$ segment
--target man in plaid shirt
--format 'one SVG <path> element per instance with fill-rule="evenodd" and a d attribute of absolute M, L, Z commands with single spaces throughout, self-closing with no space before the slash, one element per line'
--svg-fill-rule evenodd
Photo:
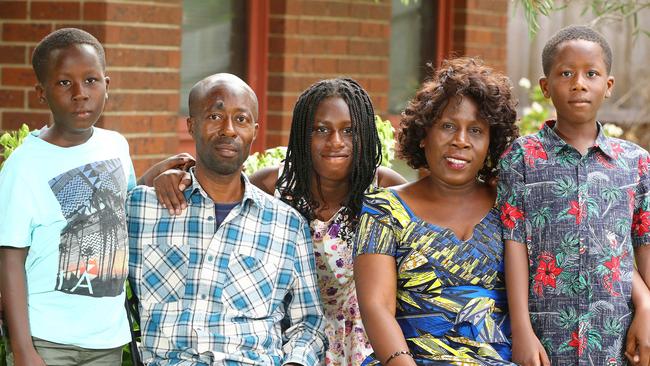
<path fill-rule="evenodd" d="M 129 260 L 129 278 L 140 304 L 142 339 L 141 356 L 146 365 L 314 365 L 319 363 L 325 348 L 323 315 L 317 285 L 309 227 L 297 211 L 253 186 L 242 172 L 242 165 L 248 155 L 257 130 L 258 100 L 250 87 L 234 75 L 217 74 L 201 80 L 192 88 L 189 99 L 188 129 L 196 143 L 197 165 L 190 171 L 193 183 L 182 192 L 189 207 L 177 216 L 171 215 L 159 202 L 152 188 L 140 186 L 132 190 L 127 201 L 130 245 Z"/>

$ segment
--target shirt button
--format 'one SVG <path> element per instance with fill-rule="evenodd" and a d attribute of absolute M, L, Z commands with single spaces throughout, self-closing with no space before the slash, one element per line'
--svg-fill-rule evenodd
<path fill-rule="evenodd" d="M 209 262 L 213 261 L 214 257 L 211 255 L 210 255 L 207 257 L 208 261 L 211 261 Z"/>
<path fill-rule="evenodd" d="M 209 216 L 207 219 L 209 220 L 207 221 L 213 221 L 214 219 L 214 217 L 213 216 Z"/>
<path fill-rule="evenodd" d="M 201 299 L 205 300 L 206 298 L 207 300 L 207 295 L 206 294 L 202 294 L 201 297 Z"/>

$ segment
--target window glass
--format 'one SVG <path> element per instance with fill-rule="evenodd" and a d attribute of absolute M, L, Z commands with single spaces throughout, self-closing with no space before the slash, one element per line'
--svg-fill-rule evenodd
<path fill-rule="evenodd" d="M 183 5 L 182 36 L 181 57 L 181 82 L 180 111 L 181 115 L 188 115 L 187 102 L 190 89 L 198 81 L 209 75 L 220 72 L 227 72 L 232 73 L 246 80 L 247 41 L 246 12 L 245 1 L 233 0 L 184 0 Z"/>
<path fill-rule="evenodd" d="M 427 1 L 412 1 L 392 0 L 391 34 L 390 51 L 390 79 L 389 102 L 389 114 L 400 114 L 407 102 L 413 95 L 428 72 L 426 64 L 434 60 L 435 40 L 434 26 L 435 22 L 435 2 Z"/>

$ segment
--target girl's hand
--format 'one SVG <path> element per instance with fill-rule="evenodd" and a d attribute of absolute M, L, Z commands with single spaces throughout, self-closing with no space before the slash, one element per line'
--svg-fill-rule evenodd
<path fill-rule="evenodd" d="M 191 174 L 183 170 L 175 169 L 169 169 L 157 176 L 153 181 L 153 185 L 156 191 L 156 195 L 160 203 L 169 211 L 170 215 L 180 215 L 182 211 L 188 206 L 182 191 L 191 184 Z"/>

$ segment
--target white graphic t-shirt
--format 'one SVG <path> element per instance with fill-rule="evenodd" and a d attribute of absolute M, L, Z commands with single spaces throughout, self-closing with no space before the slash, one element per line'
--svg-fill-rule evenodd
<path fill-rule="evenodd" d="M 52 342 L 94 349 L 103 349 L 121 346 L 129 341 L 130 335 L 124 305 L 124 281 L 128 272 L 128 244 L 125 217 L 125 202 L 127 191 L 135 185 L 135 177 L 126 139 L 116 132 L 94 128 L 92 137 L 84 144 L 67 148 L 51 144 L 37 137 L 40 131 L 33 132 L 9 158 L 0 172 L 0 246 L 17 247 L 29 247 L 25 268 L 27 281 L 29 322 L 32 336 Z"/>

